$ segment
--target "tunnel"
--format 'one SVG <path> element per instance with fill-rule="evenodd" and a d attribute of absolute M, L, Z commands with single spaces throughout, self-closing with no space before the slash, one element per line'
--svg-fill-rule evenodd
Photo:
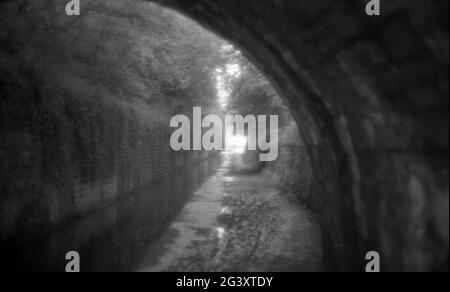
<path fill-rule="evenodd" d="M 207 217 L 208 205 L 203 204 L 200 211 L 190 205 L 198 192 L 213 192 L 220 183 L 222 195 L 234 183 L 247 183 L 236 195 L 262 193 L 268 181 L 262 177 L 276 177 L 274 193 L 289 193 L 289 197 L 269 194 L 242 204 L 249 210 L 255 209 L 256 223 L 267 220 L 264 202 L 280 208 L 289 225 L 281 223 L 266 236 L 275 249 L 288 243 L 292 251 L 263 270 L 365 271 L 368 252 L 380 254 L 382 271 L 448 271 L 449 219 L 448 150 L 449 101 L 448 80 L 448 0 L 425 1 L 403 0 L 381 1 L 381 16 L 367 16 L 365 0 L 330 1 L 282 0 L 155 0 L 82 0 L 80 16 L 66 16 L 66 1 L 11 0 L 0 3 L 0 159 L 1 271 L 64 271 L 67 262 L 66 253 L 74 250 L 80 255 L 82 271 L 136 271 L 150 250 L 165 250 L 160 241 L 177 242 L 171 228 L 188 208 L 196 217 Z M 230 59 L 245 67 L 246 77 L 234 89 L 235 111 L 244 114 L 277 114 L 280 119 L 280 151 L 277 162 L 253 163 L 249 172 L 227 168 L 231 158 L 220 151 L 175 151 L 170 148 L 170 118 L 181 113 L 191 118 L 193 107 L 202 107 L 205 115 L 223 112 L 217 92 L 222 73 L 228 70 L 228 77 L 239 74 L 229 66 Z M 219 228 L 209 232 L 218 233 L 219 240 L 208 244 L 221 245 L 225 230 Z M 289 239 L 269 237 L 288 228 Z M 245 266 L 229 266 L 226 271 L 246 270 Z M 302 259 L 301 247 L 307 249 L 308 259 Z M 196 233 L 208 232 L 197 227 Z"/>

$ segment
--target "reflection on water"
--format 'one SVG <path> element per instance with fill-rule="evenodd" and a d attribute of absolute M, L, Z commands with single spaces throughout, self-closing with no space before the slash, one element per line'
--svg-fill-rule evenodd
<path fill-rule="evenodd" d="M 224 176 L 223 179 L 224 182 L 227 183 L 233 182 L 237 179 L 235 177 L 231 176 Z"/>
<path fill-rule="evenodd" d="M 226 230 L 222 227 L 217 227 L 219 228 L 216 228 L 218 239 L 219 237 L 219 240 L 223 241 L 225 238 L 226 234 Z"/>
<path fill-rule="evenodd" d="M 218 263 L 221 257 L 221 256 L 225 250 L 225 248 L 227 244 L 227 233 L 224 227 L 219 227 L 217 228 L 216 229 L 217 233 L 217 237 L 219 240 L 218 247 L 218 251 L 215 257 L 215 262 Z"/>

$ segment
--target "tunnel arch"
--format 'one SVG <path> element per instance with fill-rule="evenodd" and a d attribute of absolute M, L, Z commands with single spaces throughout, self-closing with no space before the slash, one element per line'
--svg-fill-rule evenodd
<path fill-rule="evenodd" d="M 385 271 L 415 271 L 448 270 L 448 120 L 448 0 L 437 0 L 432 2 L 400 0 L 383 3 L 382 16 L 372 18 L 365 15 L 364 0 L 331 1 L 283 0 L 231 0 L 223 1 L 199 0 L 154 0 L 159 4 L 179 12 L 240 47 L 251 61 L 268 77 L 289 106 L 301 130 L 314 169 L 314 183 L 307 203 L 320 215 L 326 264 L 330 270 L 361 270 L 365 263 L 364 254 L 370 250 L 380 251 Z M 154 227 L 166 223 L 185 198 L 177 189 L 194 189 L 202 177 L 217 166 L 206 163 L 204 153 L 172 157 L 166 150 L 167 121 L 172 113 L 158 110 L 158 102 L 164 102 L 171 92 L 160 92 L 147 82 L 145 66 L 152 67 L 139 53 L 146 50 L 137 33 L 146 34 L 139 24 L 148 20 L 137 7 L 144 7 L 145 1 L 92 1 L 87 14 L 96 19 L 85 22 L 65 17 L 64 4 L 53 1 L 7 1 L 1 4 L 0 17 L 0 136 L 4 142 L 0 147 L 3 165 L 0 169 L 0 201 L 2 270 L 61 269 L 61 254 L 75 245 L 87 257 L 86 266 L 92 269 L 112 269 L 134 257 L 127 247 L 141 244 L 144 237 L 155 232 Z M 130 63 L 119 62 L 124 55 L 117 54 L 122 48 L 113 42 L 126 43 L 125 52 L 131 54 Z M 155 186 L 154 182 L 169 179 L 163 175 L 178 177 L 163 187 Z M 91 41 L 99 39 L 110 41 L 93 46 Z M 160 57 L 152 55 L 151 62 Z M 112 253 L 119 258 L 110 259 Z"/>
<path fill-rule="evenodd" d="M 324 1 L 312 4 L 308 1 L 248 1 L 244 2 L 235 0 L 218 3 L 206 0 L 185 1 L 171 0 L 155 0 L 154 2 L 179 11 L 240 47 L 272 82 L 292 111 L 312 158 L 316 184 L 313 193 L 318 199 L 315 203 L 322 218 L 323 237 L 330 245 L 325 247 L 326 256 L 332 269 L 353 270 L 360 266 L 365 251 L 376 250 L 384 254 L 390 270 L 415 270 L 419 264 L 426 270 L 440 269 L 449 264 L 437 258 L 449 253 L 445 249 L 447 222 L 438 218 L 448 213 L 448 106 L 448 63 L 448 3 L 442 0 L 430 5 L 398 1 L 383 3 L 382 17 L 371 18 L 364 14 L 365 1 Z M 431 233 L 441 239 L 432 243 L 422 235 Z M 400 226 L 409 224 L 414 226 L 405 232 Z M 439 250 L 433 252 L 425 247 L 430 244 Z M 423 125 L 425 119 L 432 120 L 436 128 L 430 124 Z M 435 205 L 439 201 L 445 203 L 441 209 Z M 393 219 L 399 226 L 390 228 Z M 438 209 L 441 215 L 430 215 Z M 443 155 L 445 161 L 438 161 Z"/>
<path fill-rule="evenodd" d="M 339 120 L 334 119 L 330 106 L 323 98 L 323 94 L 312 81 L 307 72 L 302 70 L 298 73 L 296 66 L 291 63 L 277 53 L 278 49 L 254 30 L 244 28 L 243 37 L 238 34 L 229 33 L 228 25 L 235 17 L 231 14 L 231 20 L 225 19 L 217 19 L 208 14 L 209 9 L 202 9 L 202 4 L 187 7 L 174 2 L 157 0 L 152 2 L 177 11 L 194 20 L 201 25 L 224 38 L 237 47 L 257 68 L 261 70 L 286 103 L 299 128 L 301 137 L 308 145 L 306 150 L 311 160 L 315 184 L 314 189 L 310 190 L 312 196 L 317 196 L 317 201 L 307 203 L 312 208 L 323 216 L 327 212 L 327 208 L 323 206 L 329 203 L 336 204 L 342 213 L 338 218 L 322 218 L 322 234 L 325 254 L 324 265 L 329 270 L 358 270 L 361 265 L 358 255 L 363 253 L 362 242 L 359 241 L 360 232 L 368 233 L 357 229 L 365 227 L 357 222 L 354 200 L 358 200 L 359 190 L 357 185 L 352 182 L 359 181 L 360 175 L 358 161 L 354 152 L 352 138 L 347 128 L 345 117 L 341 116 Z M 246 38 L 248 34 L 255 34 L 254 38 L 241 43 L 241 38 Z M 340 223 L 334 222 L 341 227 L 331 226 L 329 221 L 338 219 Z M 341 228 L 347 226 L 333 235 L 332 228 Z M 258 48 L 258 53 L 248 47 Z M 344 206 L 335 200 L 343 200 Z M 241 29 L 237 23 L 235 29 Z M 326 137 L 321 133 L 327 133 Z"/>

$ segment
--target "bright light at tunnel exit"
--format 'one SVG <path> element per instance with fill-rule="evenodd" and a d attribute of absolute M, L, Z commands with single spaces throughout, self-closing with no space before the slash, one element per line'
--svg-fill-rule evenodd
<path fill-rule="evenodd" d="M 236 136 L 228 134 L 226 138 L 230 146 L 231 152 L 242 154 L 244 153 L 247 147 L 248 139 L 246 136 Z"/>

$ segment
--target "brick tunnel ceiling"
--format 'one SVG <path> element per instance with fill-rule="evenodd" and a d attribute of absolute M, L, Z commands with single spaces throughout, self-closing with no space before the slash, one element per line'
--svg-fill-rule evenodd
<path fill-rule="evenodd" d="M 449 0 L 421 1 L 383 1 L 383 14 L 378 17 L 367 17 L 364 8 L 366 1 L 243 0 L 158 0 L 152 1 L 181 12 L 236 45 L 267 77 L 282 96 L 297 123 L 310 160 L 314 179 L 309 191 L 313 194 L 308 200 L 320 217 L 324 247 L 333 270 L 351 270 L 360 262 L 359 255 L 369 250 L 383 250 L 385 266 L 393 270 L 448 270 L 449 219 L 448 158 L 449 93 L 448 82 L 448 12 Z M 86 192 L 104 191 L 108 189 L 120 194 L 127 194 L 144 185 L 146 179 L 140 171 L 149 165 L 157 165 L 169 173 L 175 166 L 152 160 L 143 165 L 129 153 L 139 152 L 140 159 L 152 151 L 168 161 L 187 161 L 192 158 L 165 157 L 154 141 L 165 141 L 164 126 L 149 130 L 142 125 L 148 121 L 147 107 L 163 121 L 168 117 L 141 101 L 120 100 L 117 104 L 102 100 L 75 99 L 49 87 L 13 86 L 14 82 L 25 83 L 33 79 L 23 65 L 33 63 L 33 56 L 25 53 L 14 55 L 25 41 L 7 43 L 11 35 L 2 34 L 0 43 L 14 62 L 2 57 L 1 62 L 10 66 L 0 80 L 5 87 L 4 94 L 10 98 L 1 101 L 9 106 L 12 123 L 3 122 L 4 134 L 31 128 L 42 141 L 43 153 L 55 155 L 55 163 L 44 159 L 31 176 L 42 176 L 41 172 L 50 169 L 52 174 L 69 173 L 57 183 L 64 189 L 76 174 L 85 182 L 87 172 L 103 183 Z M 85 71 L 100 84 L 102 76 L 90 66 L 94 66 L 86 44 L 81 44 L 82 52 L 73 56 L 65 53 L 70 50 L 58 35 L 51 34 L 58 43 L 46 53 L 81 62 L 82 67 L 68 62 L 67 67 L 80 75 Z M 74 163 L 81 163 L 81 175 L 70 167 L 67 152 L 78 142 L 83 153 Z M 65 86 L 82 95 L 98 94 L 83 82 L 75 85 L 63 80 Z M 38 224 L 43 220 L 64 221 L 49 206 L 38 206 L 52 215 L 42 216 L 35 211 Z M 44 109 L 35 114 L 35 108 L 24 106 L 26 113 L 15 114 L 19 105 L 27 104 L 27 96 Z M 4 139 L 13 146 L 29 143 L 25 135 Z M 43 187 L 50 200 L 56 200 L 57 189 Z M 8 235 L 13 223 L 5 219 L 2 232 Z M 26 21 L 22 19 L 16 26 L 26 36 Z M 92 200 L 82 202 L 80 210 L 99 203 Z M 58 132 L 63 124 L 72 130 L 71 135 Z M 83 161 L 83 155 L 90 157 L 100 166 L 96 168 L 88 161 Z M 15 30 L 6 15 L 1 24 Z M 138 182 L 128 176 L 130 169 L 138 173 Z M 1 199 L 8 203 L 18 201 L 12 195 Z M 47 120 L 42 118 L 54 109 L 58 113 Z M 121 49 L 113 40 L 111 46 L 115 54 Z M 135 149 L 136 145 L 152 145 L 152 149 Z M 140 95 L 141 87 L 126 83 L 134 90 Z M 20 173 L 1 174 L 7 177 L 17 176 L 19 181 Z M 114 180 L 120 180 L 120 189 L 114 189 Z M 111 65 L 110 55 L 100 61 Z M 26 122 L 30 119 L 39 125 L 30 127 Z M 132 37 L 140 38 L 141 26 Z M 121 174 L 113 179 L 111 169 Z M 19 7 L 11 15 L 27 10 Z M 131 81 L 119 79 L 117 85 Z M 12 98 L 28 94 L 20 100 Z M 21 237 L 21 228 L 14 236 Z M 173 104 L 172 114 L 178 104 Z M 23 52 L 31 48 L 24 46 Z"/>

